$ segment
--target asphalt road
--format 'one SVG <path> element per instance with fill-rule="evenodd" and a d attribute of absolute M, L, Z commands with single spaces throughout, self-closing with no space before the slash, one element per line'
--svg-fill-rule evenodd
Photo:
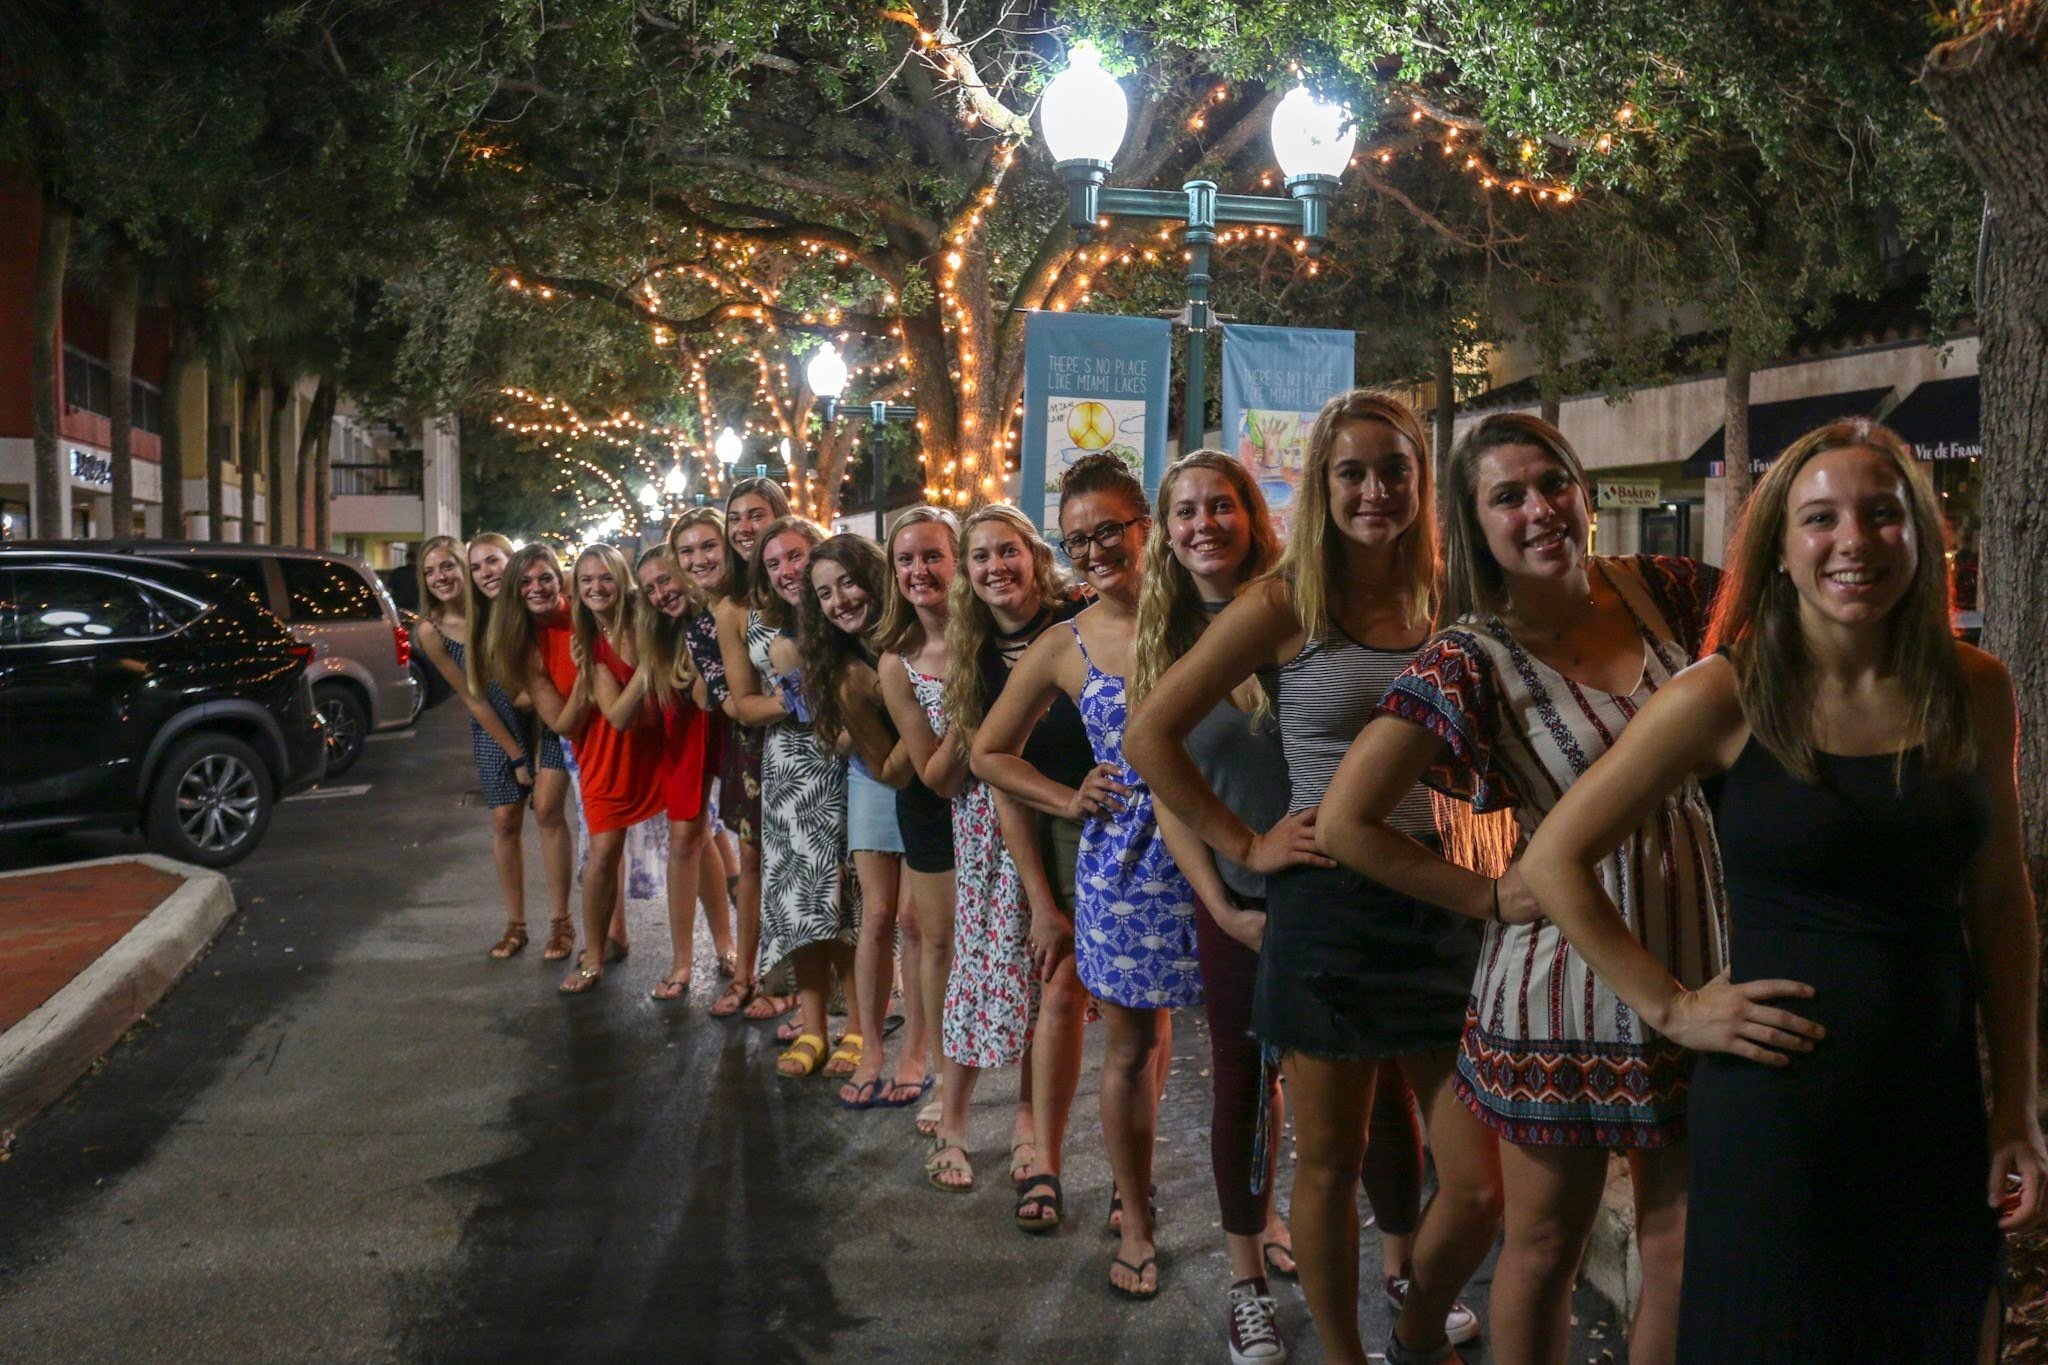
<path fill-rule="evenodd" d="M 441 708 L 414 734 L 374 743 L 343 786 L 367 791 L 287 802 L 260 850 L 232 874 L 241 910 L 214 948 L 103 1064 L 21 1133 L 0 1168 L 0 1350 L 10 1362 L 608 1360 L 746 1361 L 1223 1361 L 1224 1262 L 1206 1154 L 1208 1044 L 1196 1011 L 1181 1015 L 1161 1129 L 1161 1297 L 1136 1306 L 1105 1287 L 1114 1242 L 1099 1232 L 1110 1184 L 1094 1122 L 1096 1035 L 1068 1149 L 1068 1227 L 1053 1239 L 1015 1232 L 1003 1166 L 1015 1074 L 985 1078 L 970 1134 L 981 1187 L 963 1198 L 927 1188 L 909 1110 L 850 1114 L 835 1107 L 836 1082 L 776 1079 L 771 1025 L 719 1023 L 703 1013 L 716 987 L 706 940 L 687 1009 L 647 999 L 667 960 L 663 923 L 633 924 L 638 950 L 590 998 L 557 997 L 560 969 L 531 948 L 506 964 L 484 958 L 501 925 L 486 829 L 459 717 Z M 135 849 L 119 835 L 0 844 L 0 867 Z M 1294 1361 L 1320 1360 L 1297 1289 L 1275 1282 Z M 1598 1360 L 1616 1335 L 1582 1295 L 1580 1360 Z M 1385 1307 L 1370 1293 L 1363 1306 L 1367 1343 L 1385 1340 Z M 1484 1313 L 1484 1271 L 1469 1298 Z"/>

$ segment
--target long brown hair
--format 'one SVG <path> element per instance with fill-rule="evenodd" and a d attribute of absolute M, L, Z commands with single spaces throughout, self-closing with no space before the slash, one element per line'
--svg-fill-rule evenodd
<path fill-rule="evenodd" d="M 1324 639 L 1336 631 L 1335 607 L 1346 598 L 1342 535 L 1332 530 L 1328 478 L 1334 443 L 1341 430 L 1355 422 L 1375 422 L 1391 428 L 1408 445 L 1417 470 L 1417 512 L 1396 541 L 1397 580 L 1408 604 L 1408 625 L 1420 625 L 1431 620 L 1439 568 L 1438 531 L 1430 497 L 1434 480 L 1427 437 L 1415 410 L 1397 395 L 1356 388 L 1330 399 L 1319 412 L 1309 434 L 1307 454 L 1299 485 L 1299 505 L 1293 517 L 1288 543 L 1273 573 L 1290 585 L 1295 613 L 1309 642 Z"/>
<path fill-rule="evenodd" d="M 424 541 L 414 562 L 417 593 L 421 616 L 437 627 L 450 615 L 467 621 L 467 604 L 470 593 L 469 574 L 465 544 L 452 535 L 437 535 Z M 427 558 L 436 551 L 446 551 L 456 562 L 462 574 L 463 590 L 451 603 L 436 598 L 429 589 L 425 577 Z"/>
<path fill-rule="evenodd" d="M 869 538 L 844 532 L 815 545 L 808 556 L 805 571 L 806 590 L 799 599 L 797 639 L 802 660 L 804 688 L 811 705 L 813 730 L 822 745 L 833 749 L 846 728 L 845 682 L 855 667 L 874 667 L 869 642 L 880 620 L 889 570 L 879 548 Z M 869 628 L 858 638 L 826 618 L 810 578 L 812 568 L 821 563 L 837 564 L 868 596 L 870 604 Z"/>
<path fill-rule="evenodd" d="M 1931 482 L 1898 434 L 1866 417 L 1830 423 L 1806 433 L 1785 450 L 1760 479 L 1744 509 L 1710 625 L 1710 644 L 1725 649 L 1736 670 L 1742 711 L 1755 736 L 1783 766 L 1807 782 L 1817 782 L 1813 672 L 1801 623 L 1798 590 L 1781 566 L 1793 484 L 1808 461 L 1832 450 L 1863 447 L 1885 456 L 1904 485 L 1918 556 L 1912 580 L 1889 618 L 1886 667 L 1915 707 L 1914 722 L 1931 771 L 1953 774 L 1974 761 L 1974 738 L 1968 700 L 1951 626 L 1951 594 L 1943 517 Z"/>
<path fill-rule="evenodd" d="M 1488 452 L 1505 447 L 1526 445 L 1540 449 L 1556 462 L 1577 486 L 1590 516 L 1593 505 L 1591 487 L 1582 462 L 1568 441 L 1556 427 L 1538 417 L 1521 413 L 1498 413 L 1483 419 L 1459 441 L 1447 462 L 1438 494 L 1445 541 L 1443 619 L 1453 621 L 1499 611 L 1506 601 L 1505 577 L 1487 544 L 1476 507 L 1479 462 Z"/>
<path fill-rule="evenodd" d="M 1242 462 L 1220 450 L 1202 449 L 1176 460 L 1164 473 L 1154 507 L 1155 530 L 1146 542 L 1144 575 L 1137 615 L 1131 675 L 1127 684 L 1130 704 L 1136 706 L 1175 661 L 1191 649 L 1209 621 L 1202 597 L 1191 575 L 1172 550 L 1168 524 L 1176 481 L 1190 470 L 1205 469 L 1218 473 L 1229 483 L 1251 524 L 1250 546 L 1238 572 L 1239 592 L 1274 565 L 1281 551 L 1264 495 Z"/>
<path fill-rule="evenodd" d="M 490 617 L 486 669 L 487 680 L 496 682 L 508 696 L 520 693 L 528 684 L 527 671 L 538 648 L 538 630 L 532 614 L 520 598 L 518 585 L 525 572 L 537 562 L 544 562 L 552 568 L 565 595 L 572 591 L 552 547 L 535 541 L 514 552 L 501 583 L 500 598 L 510 597 L 503 610 L 494 611 Z"/>
<path fill-rule="evenodd" d="M 599 542 L 588 546 L 577 557 L 574 571 L 579 573 L 581 564 L 588 559 L 596 559 L 613 575 L 618 591 L 617 599 L 602 618 L 584 603 L 573 579 L 569 585 L 572 630 L 587 666 L 595 662 L 599 634 L 612 641 L 615 652 L 631 642 L 638 628 L 639 599 L 636 580 L 622 553 L 610 543 Z"/>
<path fill-rule="evenodd" d="M 909 527 L 925 524 L 938 525 L 950 536 L 957 561 L 961 543 L 959 522 L 951 511 L 927 505 L 920 505 L 906 510 L 891 529 L 883 553 L 887 578 L 887 600 L 881 620 L 874 632 L 877 650 L 906 654 L 915 653 L 924 643 L 923 629 L 915 608 L 900 591 L 894 568 L 894 548 L 898 537 Z"/>
<path fill-rule="evenodd" d="M 725 574 L 717 593 L 721 597 L 731 597 L 732 581 L 730 575 L 734 556 L 725 534 L 725 516 L 717 507 L 702 506 L 686 510 L 673 521 L 666 532 L 665 542 L 680 561 L 682 536 L 691 526 L 704 525 L 712 527 L 721 545 Z"/>
<path fill-rule="evenodd" d="M 468 554 L 481 544 L 499 548 L 508 558 L 507 574 L 510 570 L 509 560 L 517 552 L 508 538 L 497 532 L 481 532 L 469 540 L 464 558 L 465 584 L 465 616 L 468 623 L 469 642 L 465 657 L 466 682 L 472 694 L 480 698 L 486 696 L 489 681 L 485 658 L 486 644 L 496 602 L 478 589 L 468 564 Z M 501 578 L 500 595 L 504 595 L 507 579 Z"/>
<path fill-rule="evenodd" d="M 1022 539 L 1033 561 L 1035 594 L 1039 610 L 1049 610 L 1065 601 L 1065 580 L 1052 550 L 1030 518 L 1013 506 L 994 502 L 974 511 L 963 523 L 960 540 L 962 560 L 949 593 L 949 611 L 946 635 L 948 662 L 942 704 L 949 721 L 949 734 L 959 735 L 964 745 L 985 717 L 994 700 L 982 677 L 979 661 L 983 649 L 997 630 L 992 611 L 973 590 L 966 560 L 975 530 L 985 523 L 1000 522 Z"/>
<path fill-rule="evenodd" d="M 772 538 L 794 531 L 802 535 L 813 550 L 827 538 L 827 533 L 816 523 L 803 516 L 783 516 L 765 526 L 756 540 L 750 556 L 747 580 L 750 586 L 750 602 L 766 622 L 780 632 L 794 628 L 793 609 L 768 582 L 763 564 L 764 549 Z"/>
<path fill-rule="evenodd" d="M 648 669 L 653 697 L 663 707 L 671 706 L 677 693 L 686 692 L 694 683 L 698 674 L 686 643 L 686 630 L 691 619 L 710 608 L 704 594 L 684 570 L 670 545 L 663 541 L 642 552 L 634 566 L 634 576 L 650 562 L 663 562 L 684 591 L 690 608 L 680 618 L 672 618 L 643 597 L 638 606 L 636 640 L 639 664 Z"/>
<path fill-rule="evenodd" d="M 732 546 L 729 531 L 732 504 L 739 497 L 752 494 L 767 501 L 776 521 L 790 517 L 792 510 L 786 493 L 778 483 L 766 477 L 755 476 L 735 481 L 729 489 L 720 531 L 725 535 L 727 573 L 724 590 L 728 598 L 745 604 L 753 600 L 753 585 L 750 574 L 754 557 L 742 558 Z"/>

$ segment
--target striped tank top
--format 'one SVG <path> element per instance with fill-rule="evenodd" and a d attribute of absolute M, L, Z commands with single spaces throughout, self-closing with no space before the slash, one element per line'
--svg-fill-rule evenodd
<path fill-rule="evenodd" d="M 1362 645 L 1340 631 L 1327 639 L 1312 641 L 1267 680 L 1279 721 L 1291 786 L 1288 814 L 1319 804 L 1345 753 L 1370 719 L 1394 680 L 1402 675 L 1421 649 L 1386 650 Z M 1437 828 L 1428 791 L 1419 783 L 1405 795 L 1387 821 L 1391 828 L 1414 837 L 1436 837 Z"/>

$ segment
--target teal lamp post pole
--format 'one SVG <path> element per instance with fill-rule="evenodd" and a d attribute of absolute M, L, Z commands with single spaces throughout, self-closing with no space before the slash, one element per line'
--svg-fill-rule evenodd
<path fill-rule="evenodd" d="M 884 428 L 891 422 L 915 420 L 917 413 L 916 407 L 876 401 L 867 404 L 871 428 L 869 451 L 874 512 L 874 536 L 878 543 L 886 540 L 884 499 L 886 486 L 885 454 L 880 443 Z M 832 342 L 827 341 L 812 357 L 807 366 L 807 379 L 814 394 L 822 400 L 824 424 L 828 427 L 835 421 L 848 375 L 847 366 Z"/>
<path fill-rule="evenodd" d="M 1046 143 L 1069 190 L 1069 224 L 1085 245 L 1104 219 L 1122 217 L 1182 223 L 1187 263 L 1185 324 L 1190 333 L 1183 412 L 1182 453 L 1197 448 L 1206 430 L 1206 335 L 1215 323 L 1210 309 L 1211 257 L 1219 223 L 1251 224 L 1291 229 L 1303 239 L 1311 256 L 1320 254 L 1328 233 L 1328 205 L 1351 158 L 1357 130 L 1346 108 L 1317 100 L 1304 86 L 1293 89 L 1273 112 L 1273 148 L 1286 179 L 1288 197 L 1221 194 L 1213 181 L 1191 180 L 1175 192 L 1105 185 L 1128 125 L 1128 99 L 1091 46 L 1079 45 L 1070 54 L 1071 65 L 1047 86 L 1039 112 Z"/>

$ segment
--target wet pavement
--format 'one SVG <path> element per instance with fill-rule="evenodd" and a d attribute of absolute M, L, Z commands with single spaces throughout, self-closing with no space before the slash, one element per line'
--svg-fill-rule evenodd
<path fill-rule="evenodd" d="M 1226 1360 L 1222 1311 L 1228 1280 L 1207 1162 L 1207 1043 L 1196 1011 L 1179 1018 L 1159 1162 L 1162 1294 L 1150 1304 L 1127 1304 L 1106 1287 L 1108 1175 L 1095 1127 L 1094 1034 L 1068 1149 L 1067 1228 L 1051 1239 L 1017 1233 L 1004 1168 L 1016 1075 L 985 1077 L 970 1132 L 979 1188 L 953 1197 L 924 1184 L 911 1110 L 840 1111 L 834 1082 L 776 1078 L 772 1025 L 723 1023 L 703 1014 L 717 986 L 705 937 L 688 1007 L 647 999 L 667 962 L 665 924 L 635 922 L 636 950 L 591 997 L 562 999 L 537 943 L 505 964 L 483 956 L 501 928 L 487 830 L 459 717 L 442 708 L 415 735 L 373 743 L 348 781 L 363 793 L 285 803 L 262 849 L 232 873 L 241 910 L 214 948 L 102 1065 L 22 1132 L 0 1170 L 0 1337 L 9 1361 L 219 1360 L 1138 1361 Z M 134 851 L 132 839 L 100 834 L 0 845 L 0 867 Z M 1284 1332 L 1299 1363 L 1320 1359 L 1297 1289 L 1276 1281 Z M 1597 1359 L 1615 1334 L 1583 1300 L 1580 1360 Z M 1362 1307 L 1368 1344 L 1386 1339 L 1385 1305 L 1369 1293 Z M 534 923 L 545 922 L 536 853 L 529 850 Z M 1484 1272 L 1470 1299 L 1484 1312 Z"/>

